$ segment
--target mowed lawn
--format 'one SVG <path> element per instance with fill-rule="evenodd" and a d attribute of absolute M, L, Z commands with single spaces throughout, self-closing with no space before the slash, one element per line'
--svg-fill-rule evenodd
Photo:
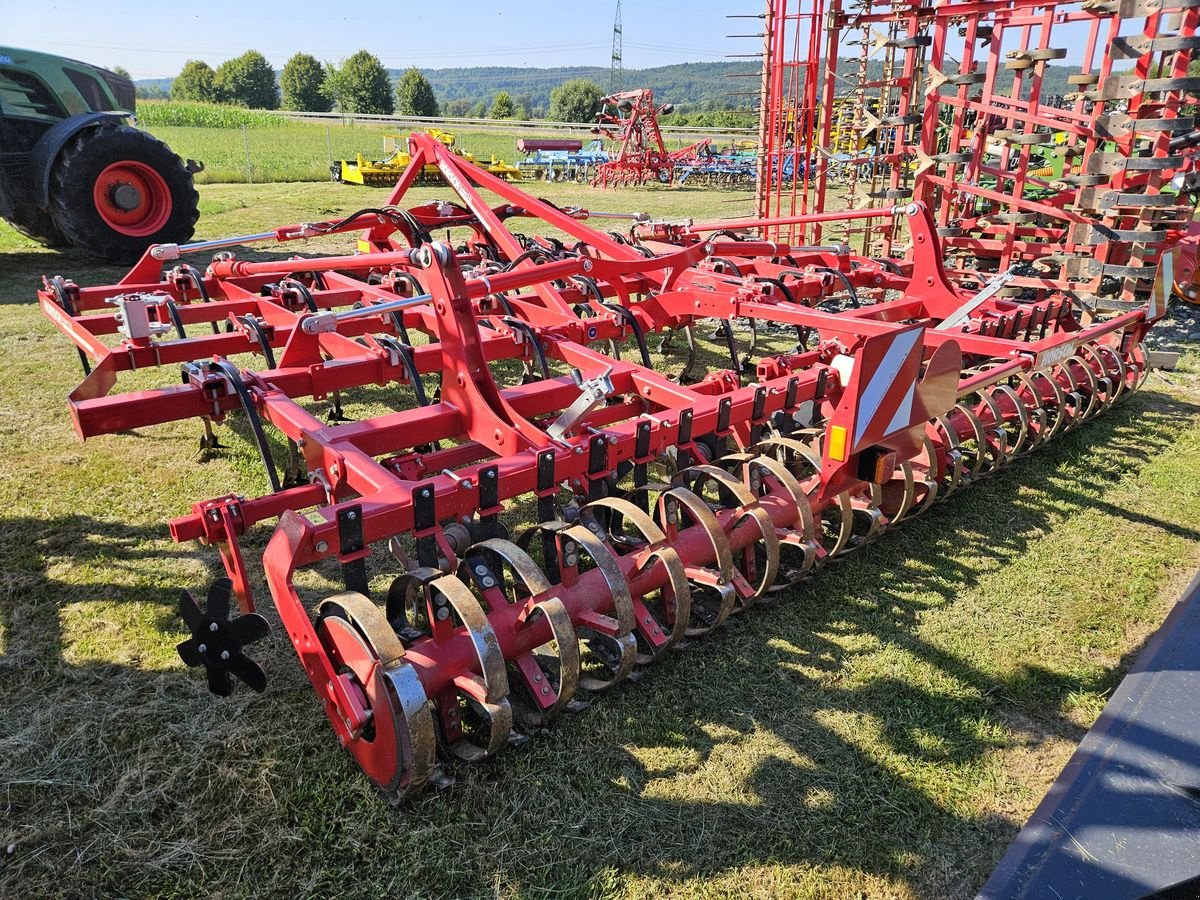
<path fill-rule="evenodd" d="M 353 162 L 360 153 L 367 161 L 387 158 L 388 138 L 404 133 L 400 128 L 379 125 L 307 122 L 278 122 L 271 126 L 251 125 L 244 129 L 169 125 L 148 125 L 145 129 L 168 144 L 180 157 L 202 161 L 205 169 L 194 177 L 197 183 L 249 182 L 262 184 L 274 182 L 328 181 L 331 162 L 345 159 Z M 540 129 L 466 128 L 451 127 L 457 151 L 470 154 L 483 165 L 492 159 L 514 165 L 524 156 L 516 147 L 519 138 L 572 138 L 586 145 L 593 137 L 586 133 Z M 692 144 L 698 135 L 665 137 L 668 151 Z M 713 137 L 714 147 L 727 146 L 729 138 Z"/>
<path fill-rule="evenodd" d="M 153 126 L 146 129 L 170 146 L 182 157 L 203 161 L 205 169 L 195 177 L 196 183 L 329 181 L 331 161 L 346 159 L 353 161 L 359 153 L 368 160 L 386 159 L 385 144 L 388 136 L 402 133 L 398 128 L 373 125 L 354 125 L 289 122 L 275 127 L 223 128 L 180 126 Z M 553 132 L 529 132 L 451 129 L 457 149 L 472 154 L 483 163 L 493 157 L 513 164 L 523 156 L 515 148 L 519 137 L 564 136 Z M 584 134 L 581 138 L 585 144 L 590 137 Z"/>
<path fill-rule="evenodd" d="M 86 284 L 117 280 L 121 271 L 36 247 L 0 228 L 0 509 L 0 896 L 509 897 L 965 897 L 974 895 L 1200 560 L 1200 381 L 1194 353 L 1168 379 L 1156 374 L 1130 402 L 909 522 L 766 607 L 736 620 L 483 766 L 450 765 L 456 784 L 394 809 L 382 802 L 335 741 L 263 587 L 258 594 L 275 633 L 252 651 L 271 679 L 266 693 L 215 699 L 175 655 L 178 589 L 201 590 L 219 570 L 214 551 L 171 543 L 164 523 L 204 498 L 265 488 L 252 451 L 235 429 L 220 429 L 227 450 L 198 455 L 199 422 L 188 422 L 77 443 L 63 401 L 80 376 L 75 353 L 31 303 L 41 273 L 69 275 Z M 383 201 L 384 191 L 324 184 L 202 185 L 201 236 L 212 237 L 342 214 Z M 698 190 L 601 191 L 541 184 L 535 192 L 556 202 L 704 218 L 746 211 L 738 195 Z M 248 557 L 260 552 L 271 530 L 262 526 L 246 537 Z M 175 383 L 176 371 L 139 374 L 139 383 Z M 423 187 L 419 199 L 447 193 Z"/>

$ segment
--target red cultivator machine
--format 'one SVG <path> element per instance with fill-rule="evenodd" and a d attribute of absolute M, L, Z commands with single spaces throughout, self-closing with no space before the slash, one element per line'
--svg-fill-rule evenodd
<path fill-rule="evenodd" d="M 603 98 L 594 133 L 619 146 L 608 161 L 600 164 L 592 181 L 593 186 L 608 187 L 640 185 L 652 180 L 665 184 L 672 183 L 676 160 L 693 156 L 701 146 L 707 146 L 708 141 L 702 141 L 676 151 L 667 150 L 658 122 L 658 115 L 671 113 L 673 107 L 669 104 L 657 105 L 649 89 L 622 92 Z"/>
<path fill-rule="evenodd" d="M 1183 241 L 1184 253 L 1174 274 L 1182 293 L 1190 293 L 1197 239 L 1191 236 L 1200 131 L 1194 118 L 1200 81 L 1188 72 L 1199 38 L 1200 8 L 1186 0 L 996 0 L 992 2 L 931 4 L 917 0 L 771 0 L 766 18 L 758 214 L 777 218 L 826 207 L 835 177 L 855 208 L 884 208 L 916 200 L 929 207 L 945 250 L 949 275 L 956 283 L 979 286 L 994 277 L 1005 277 L 998 295 L 1030 300 L 1059 290 L 1090 309 L 1127 310 L 1148 296 L 1162 251 Z M 846 240 L 874 255 L 906 251 L 908 235 L 894 220 L 878 219 L 843 223 L 788 223 L 767 235 L 805 241 Z M 800 155 L 804 172 L 793 177 L 787 163 Z"/>
<path fill-rule="evenodd" d="M 934 215 L 923 203 L 790 218 L 808 230 L 846 219 L 870 228 L 903 224 L 912 250 L 906 258 L 866 257 L 843 245 L 819 246 L 760 239 L 754 232 L 785 227 L 782 222 L 635 223 L 627 233 L 607 234 L 584 226 L 585 210 L 554 208 L 455 156 L 433 138 L 411 136 L 412 161 L 386 205 L 336 222 L 309 223 L 227 240 L 154 248 L 117 286 L 83 287 L 56 276 L 38 293 L 42 310 L 78 348 L 88 374 L 70 397 L 71 416 L 81 438 L 191 418 L 216 424 L 235 414 L 262 456 L 271 490 L 261 497 L 234 493 L 200 502 L 170 525 L 173 537 L 217 547 L 227 574 L 211 586 L 203 606 L 185 592 L 181 610 L 192 636 L 178 648 L 185 663 L 204 667 L 213 691 L 228 694 L 235 678 L 261 690 L 267 678 L 245 649 L 268 629 L 255 610 L 258 570 L 241 552 L 242 535 L 262 521 L 279 519 L 261 560 L 270 597 L 340 741 L 379 789 L 400 796 L 444 777 L 440 759 L 480 760 L 681 646 L 772 599 L 789 586 L 1124 400 L 1147 375 L 1142 339 L 1170 295 L 1169 273 L 1158 277 L 1148 306 L 1087 323 L 1061 291 L 1018 305 L 991 286 L 970 293 L 948 279 Z M 356 255 L 247 261 L 223 248 L 255 241 L 284 241 L 364 228 Z M 405 193 L 427 164 L 438 166 L 457 199 L 404 207 Z M 344 580 L 345 591 L 313 596 L 307 568 Z M 155 366 L 173 372 L 160 388 L 144 386 Z M 332 422 L 314 415 L 315 402 L 333 400 Z M 186 260 L 220 249 L 203 272 Z M 374 414 L 347 421 L 343 400 Z M 712 327 L 719 341 L 702 345 L 696 331 Z M 118 389 L 138 369 L 137 390 Z"/>

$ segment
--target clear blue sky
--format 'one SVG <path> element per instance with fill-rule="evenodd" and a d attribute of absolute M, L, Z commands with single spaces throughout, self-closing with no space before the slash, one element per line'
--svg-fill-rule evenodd
<path fill-rule="evenodd" d="M 136 78 L 174 77 L 188 58 L 202 59 L 214 66 L 251 48 L 259 50 L 278 68 L 297 50 L 334 63 L 365 46 L 391 68 L 419 67 L 610 65 L 614 0 L 580 3 L 573 0 L 504 0 L 419 3 L 411 0 L 289 0 L 272 4 L 226 0 L 186 0 L 166 3 L 93 0 L 0 0 L 0 42 L 10 46 L 57 53 L 104 66 L 122 65 Z M 757 52 L 757 41 L 727 39 L 725 35 L 760 31 L 758 20 L 726 20 L 727 13 L 761 14 L 764 0 L 622 0 L 625 68 L 639 68 L 691 61 L 718 61 L 727 54 Z"/>

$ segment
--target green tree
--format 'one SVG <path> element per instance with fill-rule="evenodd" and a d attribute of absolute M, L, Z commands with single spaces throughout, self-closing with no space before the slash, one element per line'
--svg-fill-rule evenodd
<path fill-rule="evenodd" d="M 332 101 L 325 89 L 326 85 L 326 70 L 317 59 L 307 53 L 296 53 L 283 67 L 280 80 L 282 89 L 283 100 L 282 104 L 284 109 L 318 112 L 328 112 L 332 106 Z"/>
<path fill-rule="evenodd" d="M 259 51 L 250 50 L 240 56 L 223 62 L 216 71 L 214 82 L 220 101 L 258 109 L 277 109 L 281 101 L 273 67 Z"/>
<path fill-rule="evenodd" d="M 307 113 L 328 113 L 334 103 L 325 88 L 325 67 L 313 56 L 300 52 L 286 62 L 280 75 L 280 84 L 283 89 L 283 109 L 297 109 Z"/>
<path fill-rule="evenodd" d="M 117 66 L 112 67 L 111 71 L 116 74 L 125 78 L 132 80 L 131 76 L 128 70 L 118 64 Z"/>
<path fill-rule="evenodd" d="M 512 98 L 508 92 L 502 90 L 497 93 L 494 98 L 487 117 L 494 119 L 510 119 L 515 117 L 516 110 Z"/>
<path fill-rule="evenodd" d="M 197 60 L 188 60 L 179 74 L 173 81 L 170 88 L 170 96 L 172 100 L 185 101 L 217 102 L 218 96 L 215 86 L 215 73 L 207 63 Z"/>
<path fill-rule="evenodd" d="M 335 69 L 331 69 L 328 78 L 331 96 L 336 100 L 341 111 L 348 113 L 377 114 L 391 115 L 394 111 L 394 94 L 388 72 L 377 57 L 365 49 L 357 52 L 345 60 Z"/>
<path fill-rule="evenodd" d="M 600 105 L 600 101 L 604 95 L 601 87 L 591 80 L 579 78 L 567 81 L 552 90 L 550 96 L 549 118 L 553 121 L 568 122 L 593 122 Z"/>
<path fill-rule="evenodd" d="M 446 117 L 453 118 L 459 118 L 468 116 L 471 111 L 471 101 L 467 98 L 456 98 L 445 102 L 442 106 L 442 112 Z"/>
<path fill-rule="evenodd" d="M 487 115 L 487 105 L 485 101 L 480 100 L 471 108 L 470 117 L 475 118 L 485 118 Z"/>
<path fill-rule="evenodd" d="M 396 111 L 399 115 L 410 116 L 435 117 L 440 115 L 438 102 L 431 84 L 421 71 L 414 66 L 405 71 L 396 88 L 398 100 Z"/>

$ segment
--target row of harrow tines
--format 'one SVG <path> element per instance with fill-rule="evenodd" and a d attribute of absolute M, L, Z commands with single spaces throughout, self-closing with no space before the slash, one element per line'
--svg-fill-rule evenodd
<path fill-rule="evenodd" d="M 952 281 L 975 289 L 1004 271 L 1013 273 L 999 295 L 1019 299 L 1041 299 L 1050 291 L 1066 292 L 1084 306 L 1108 313 L 1146 304 L 1163 251 L 1183 246 L 1174 273 L 1182 293 L 1195 294 L 1200 229 L 1193 223 L 1200 198 L 1200 80 L 1193 67 L 1200 40 L 1200 6 L 1190 0 L 1000 0 L 984 3 L 931 3 L 920 0 L 819 0 L 802 4 L 773 0 L 763 21 L 762 163 L 757 184 L 758 215 L 787 215 L 846 201 L 853 209 L 915 202 L 927 204 L 938 228 Z M 902 254 L 907 235 L 894 221 L 799 222 L 767 230 L 765 237 L 811 243 L 845 241 L 872 255 Z M 789 163 L 795 155 L 808 162 L 794 178 Z"/>
<path fill-rule="evenodd" d="M 632 228 L 606 234 L 583 223 L 602 214 L 550 206 L 454 156 L 430 137 L 411 137 L 412 164 L 385 206 L 342 219 L 192 245 L 154 247 L 120 284 L 97 288 L 49 278 L 38 297 L 45 314 L 77 347 L 88 374 L 69 398 L 74 425 L 82 438 L 190 418 L 202 420 L 206 434 L 231 414 L 262 456 L 268 492 L 203 500 L 169 523 L 173 537 L 216 546 L 228 575 L 214 583 L 203 606 L 185 592 L 181 609 L 191 634 L 179 651 L 223 695 L 237 678 L 261 691 L 267 678 L 244 650 L 267 631 L 251 590 L 259 573 L 242 553 L 243 537 L 256 523 L 279 519 L 261 560 L 271 597 L 340 741 L 379 789 L 398 796 L 445 777 L 440 759 L 477 760 L 757 605 L 964 487 L 1108 409 L 1138 386 L 1146 371 L 1141 341 L 1162 303 L 1085 325 L 1061 296 L 1019 306 L 988 289 L 969 296 L 947 282 L 932 218 L 922 205 L 828 215 L 895 216 L 911 231 L 913 254 L 905 260 L 857 257 L 844 246 L 794 246 L 755 239 L 760 222 L 671 225 L 633 216 Z M 358 254 L 249 260 L 231 255 L 228 246 L 331 235 L 361 229 Z M 426 163 L 439 166 L 456 198 L 405 208 L 403 195 Z M 159 366 L 176 371 L 158 388 L 118 391 L 127 373 Z M 219 250 L 204 270 L 186 261 Z"/>

